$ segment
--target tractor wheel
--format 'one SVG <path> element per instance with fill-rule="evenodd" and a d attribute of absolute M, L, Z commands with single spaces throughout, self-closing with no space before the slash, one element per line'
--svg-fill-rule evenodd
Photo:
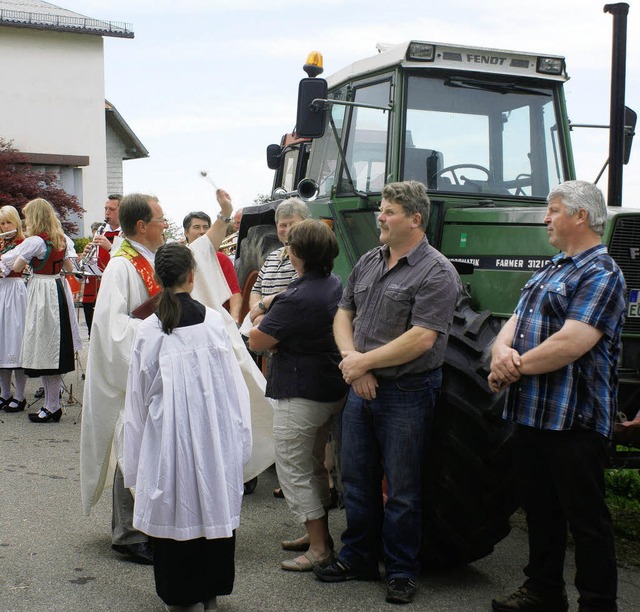
<path fill-rule="evenodd" d="M 443 366 L 443 384 L 434 419 L 433 431 L 425 462 L 423 520 L 422 562 L 425 567 L 439 567 L 473 562 L 491 553 L 495 545 L 510 532 L 509 518 L 517 507 L 510 437 L 513 429 L 511 424 L 500 419 L 505 395 L 496 396 L 489 391 L 487 379 L 491 345 L 499 329 L 499 322 L 487 311 L 479 313 L 471 308 L 468 297 L 464 297 L 457 306 Z"/>
<path fill-rule="evenodd" d="M 241 257 L 235 261 L 235 267 L 240 287 L 244 287 L 247 277 L 251 271 L 259 271 L 268 255 L 274 250 L 282 246 L 277 236 L 276 228 L 272 225 L 257 225 L 250 228 L 246 236 L 242 242 Z"/>

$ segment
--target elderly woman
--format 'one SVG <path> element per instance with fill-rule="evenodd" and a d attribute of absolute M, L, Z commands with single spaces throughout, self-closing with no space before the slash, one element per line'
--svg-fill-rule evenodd
<path fill-rule="evenodd" d="M 68 283 L 62 281 L 60 275 L 63 269 L 70 271 L 72 266 L 67 257 L 67 246 L 61 226 L 50 203 L 43 199 L 39 198 L 28 202 L 23 208 L 29 237 L 14 249 L 4 254 L 0 260 L 0 275 L 6 277 L 12 272 L 21 273 L 27 265 L 31 265 L 32 275 L 27 288 L 27 304 L 21 356 L 21 364 L 28 377 L 42 377 L 44 389 L 44 406 L 39 412 L 29 414 L 29 419 L 35 423 L 59 422 L 62 414 L 59 393 L 62 374 L 75 370 L 74 352 L 80 348 L 73 332 L 74 308 Z"/>
<path fill-rule="evenodd" d="M 332 417 L 341 410 L 347 389 L 338 366 L 340 355 L 333 339 L 332 323 L 342 291 L 341 280 L 331 273 L 338 248 L 336 239 L 330 228 L 321 221 L 308 219 L 291 226 L 287 245 L 289 258 L 298 275 L 285 290 L 274 298 L 259 326 L 252 329 L 248 338 L 251 350 L 267 350 L 275 352 L 269 365 L 266 394 L 275 400 L 274 417 L 274 436 L 277 474 L 288 504 L 298 521 L 304 524 L 308 532 L 309 548 L 305 554 L 281 563 L 282 569 L 294 571 L 311 571 L 313 567 L 330 561 L 332 557 L 326 507 L 331 503 L 327 474 L 324 465 L 324 451 Z"/>
<path fill-rule="evenodd" d="M 26 309 L 26 287 L 21 274 L 10 270 L 6 277 L 0 278 L 0 408 L 10 412 L 18 412 L 24 410 L 26 405 L 25 392 L 26 378 L 20 362 L 22 339 Z M 3 235 L 0 244 L 0 256 L 8 254 L 24 241 L 22 225 L 18 211 L 13 206 L 5 206 L 0 209 L 0 231 Z M 11 392 L 12 373 L 14 378 L 15 392 Z"/>

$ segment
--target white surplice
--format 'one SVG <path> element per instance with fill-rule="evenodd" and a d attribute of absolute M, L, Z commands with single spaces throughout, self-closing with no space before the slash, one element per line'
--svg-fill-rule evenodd
<path fill-rule="evenodd" d="M 253 440 L 253 450 L 251 458 L 244 468 L 245 483 L 262 472 L 275 462 L 275 455 L 273 437 L 273 408 L 269 399 L 265 397 L 266 380 L 251 357 L 234 320 L 222 305 L 232 294 L 225 279 L 212 244 L 208 237 L 204 234 L 189 245 L 193 252 L 197 264 L 195 276 L 195 284 L 191 296 L 196 300 L 220 313 L 230 337 L 235 354 L 250 394 Z"/>
<path fill-rule="evenodd" d="M 139 327 L 134 345 L 129 372 L 124 417 L 124 485 L 135 490 L 134 527 L 147 535 L 183 541 L 202 537 L 210 539 L 230 537 L 239 524 L 243 489 L 243 466 L 251 456 L 251 436 L 249 395 L 221 314 L 207 308 L 204 322 L 174 329 L 171 334 L 165 334 L 156 315 L 149 316 Z"/>
<path fill-rule="evenodd" d="M 82 503 L 86 515 L 98 501 L 106 485 L 111 484 L 116 457 L 122 458 L 121 414 L 124 408 L 126 383 L 133 344 L 137 330 L 142 321 L 131 316 L 131 312 L 149 298 L 148 290 L 133 264 L 124 257 L 120 256 L 111 259 L 104 272 L 96 303 L 87 363 L 82 412 L 80 454 Z"/>

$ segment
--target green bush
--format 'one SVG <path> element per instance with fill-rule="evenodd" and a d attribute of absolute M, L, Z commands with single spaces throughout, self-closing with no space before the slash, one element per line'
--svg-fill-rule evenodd
<path fill-rule="evenodd" d="M 629 469 L 613 469 L 605 471 L 606 496 L 608 505 L 612 515 L 615 533 L 619 537 L 636 542 L 640 542 L 640 471 Z"/>
<path fill-rule="evenodd" d="M 77 238 L 73 240 L 76 253 L 80 254 L 84 250 L 85 246 L 92 240 L 89 238 Z"/>

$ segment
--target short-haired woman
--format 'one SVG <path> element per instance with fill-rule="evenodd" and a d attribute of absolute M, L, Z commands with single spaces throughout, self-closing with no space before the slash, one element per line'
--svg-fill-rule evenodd
<path fill-rule="evenodd" d="M 275 399 L 274 420 L 274 437 L 278 478 L 288 503 L 297 520 L 305 525 L 309 539 L 309 549 L 304 555 L 280 563 L 283 569 L 293 571 L 311 571 L 315 565 L 327 563 L 332 559 L 327 510 L 331 503 L 327 474 L 324 466 L 325 448 L 332 417 L 341 411 L 347 389 L 339 369 L 340 355 L 334 340 L 332 328 L 333 320 L 342 291 L 341 280 L 331 273 L 338 250 L 337 240 L 331 229 L 322 221 L 307 219 L 291 226 L 287 241 L 289 256 L 298 276 L 285 291 L 276 296 L 261 323 L 250 331 L 249 339 L 250 349 L 275 351 L 269 366 L 266 395 Z"/>
<path fill-rule="evenodd" d="M 243 488 L 243 466 L 250 459 L 252 445 L 249 395 L 221 315 L 191 298 L 194 282 L 195 261 L 191 249 L 176 242 L 160 246 L 155 255 L 155 273 L 163 288 L 157 312 L 143 321 L 137 332 L 130 364 L 125 405 L 124 450 L 124 485 L 135 490 L 133 527 L 149 535 L 153 547 L 156 590 L 170 611 L 215 610 L 217 596 L 231 593 L 234 580 L 235 530 L 239 525 Z"/>

